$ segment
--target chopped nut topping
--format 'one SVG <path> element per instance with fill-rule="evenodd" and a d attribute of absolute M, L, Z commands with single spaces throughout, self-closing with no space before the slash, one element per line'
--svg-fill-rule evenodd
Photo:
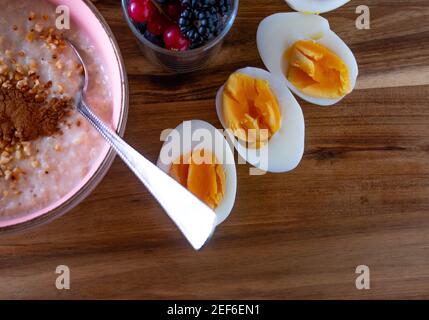
<path fill-rule="evenodd" d="M 30 42 L 31 42 L 33 41 L 35 36 L 34 34 L 35 33 L 31 31 L 27 33 L 26 40 Z"/>
<path fill-rule="evenodd" d="M 64 65 L 61 61 L 58 60 L 55 65 L 57 67 L 55 68 L 61 69 L 65 66 Z"/>
<path fill-rule="evenodd" d="M 4 173 L 4 177 L 6 181 L 10 180 L 12 176 L 12 171 L 10 170 L 6 170 Z"/>
<path fill-rule="evenodd" d="M 37 23 L 34 28 L 35 31 L 39 33 L 40 33 L 42 32 L 44 28 L 43 25 L 42 25 L 38 23 Z"/>
<path fill-rule="evenodd" d="M 32 160 L 31 164 L 33 168 L 37 168 L 40 167 L 40 162 L 37 160 Z"/>
<path fill-rule="evenodd" d="M 30 21 L 32 21 L 36 19 L 36 14 L 34 12 L 30 12 L 28 19 Z"/>
<path fill-rule="evenodd" d="M 4 75 L 8 73 L 9 67 L 6 65 L 0 65 L 0 74 Z"/>

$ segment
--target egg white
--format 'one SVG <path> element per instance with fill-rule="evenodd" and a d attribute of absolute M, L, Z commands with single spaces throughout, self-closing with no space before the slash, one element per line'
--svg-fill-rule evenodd
<path fill-rule="evenodd" d="M 241 157 L 254 166 L 264 171 L 273 172 L 277 173 L 290 171 L 296 168 L 301 161 L 304 151 L 305 130 L 304 117 L 300 106 L 283 81 L 279 78 L 262 69 L 256 68 L 249 67 L 235 71 L 250 76 L 254 78 L 263 79 L 269 82 L 271 89 L 278 100 L 281 116 L 281 126 L 278 132 L 273 135 L 266 145 L 255 152 L 255 149 L 249 150 L 236 137 L 231 137 L 231 141 Z M 224 85 L 218 91 L 216 99 L 216 107 L 219 119 L 225 129 L 228 129 L 223 113 L 223 98 Z M 266 166 L 259 161 L 262 156 L 267 156 L 268 161 Z"/>
<path fill-rule="evenodd" d="M 291 8 L 297 11 L 309 13 L 323 13 L 331 11 L 336 9 L 342 6 L 351 0 L 285 0 Z"/>
<path fill-rule="evenodd" d="M 257 33 L 257 44 L 260 56 L 268 70 L 272 73 L 282 78 L 293 92 L 304 100 L 317 105 L 326 106 L 332 105 L 342 100 L 345 96 L 334 99 L 326 99 L 313 97 L 305 94 L 291 83 L 286 76 L 289 66 L 289 62 L 284 57 L 285 53 L 293 44 L 299 40 L 305 40 L 314 39 L 320 44 L 331 50 L 341 58 L 348 67 L 351 86 L 354 90 L 358 74 L 358 66 L 355 58 L 352 52 L 340 37 L 337 36 L 330 28 L 328 20 L 320 16 L 316 15 L 300 13 L 280 13 L 272 15 L 266 18 L 260 23 Z"/>
<path fill-rule="evenodd" d="M 222 164 L 225 174 L 226 183 L 225 190 L 225 194 L 219 206 L 214 209 L 216 216 L 216 224 L 218 225 L 225 221 L 230 214 L 234 206 L 237 189 L 237 176 L 234 156 L 230 146 L 223 135 L 213 126 L 205 121 L 197 120 L 193 120 L 184 122 L 175 128 L 174 132 L 178 133 L 181 141 L 175 141 L 175 143 L 180 143 L 181 147 L 172 149 L 167 145 L 176 137 L 172 132 L 167 136 L 161 149 L 157 164 L 159 168 L 168 174 L 173 163 L 165 163 L 161 160 L 169 158 L 175 160 L 182 155 L 186 155 L 196 150 L 204 149 L 213 153 Z M 185 124 L 190 124 L 192 136 L 197 130 L 202 129 L 210 133 L 210 138 L 199 141 L 183 141 L 185 134 Z M 167 153 L 172 150 L 172 154 Z"/>

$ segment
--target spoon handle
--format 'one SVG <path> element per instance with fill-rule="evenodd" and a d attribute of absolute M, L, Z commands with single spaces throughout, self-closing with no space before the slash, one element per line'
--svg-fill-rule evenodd
<path fill-rule="evenodd" d="M 88 107 L 83 99 L 79 99 L 77 106 L 82 115 L 90 122 L 111 145 L 117 153 L 153 195 L 195 249 L 198 250 L 205 244 L 212 234 L 215 228 L 216 220 L 216 215 L 212 210 L 176 181 L 165 173 L 130 146 L 93 113 L 93 111 Z"/>

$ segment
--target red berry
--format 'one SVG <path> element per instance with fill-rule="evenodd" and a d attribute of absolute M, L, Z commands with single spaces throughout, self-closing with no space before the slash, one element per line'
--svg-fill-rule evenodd
<path fill-rule="evenodd" d="M 191 44 L 191 42 L 187 39 L 183 37 L 179 40 L 178 45 L 178 50 L 181 51 L 185 51 L 189 49 Z"/>
<path fill-rule="evenodd" d="M 149 0 L 131 0 L 128 7 L 128 13 L 131 19 L 138 23 L 143 23 L 148 21 L 148 20 L 157 10 Z"/>
<path fill-rule="evenodd" d="M 149 19 L 147 26 L 147 30 L 151 33 L 157 36 L 158 36 L 164 33 L 164 32 L 170 24 L 166 17 L 165 17 L 160 13 L 157 10 Z"/>
<path fill-rule="evenodd" d="M 166 47 L 170 49 L 172 47 L 176 44 L 177 40 L 181 35 L 180 30 L 177 25 L 173 25 L 171 26 L 165 30 L 163 37 L 164 41 Z"/>
<path fill-rule="evenodd" d="M 163 37 L 166 49 L 170 49 L 184 51 L 189 49 L 190 45 L 190 41 L 185 38 L 182 34 L 178 26 L 176 25 L 172 25 L 165 30 Z"/>

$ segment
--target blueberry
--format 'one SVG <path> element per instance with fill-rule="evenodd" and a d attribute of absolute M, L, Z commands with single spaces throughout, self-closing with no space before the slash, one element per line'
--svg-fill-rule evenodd
<path fill-rule="evenodd" d="M 139 31 L 140 31 L 143 35 L 146 31 L 147 26 L 146 23 L 137 23 L 136 26 Z"/>
<path fill-rule="evenodd" d="M 153 34 L 146 30 L 144 33 L 145 38 L 149 41 L 156 45 L 161 46 L 163 46 L 163 41 L 161 37 L 153 35 Z"/>

